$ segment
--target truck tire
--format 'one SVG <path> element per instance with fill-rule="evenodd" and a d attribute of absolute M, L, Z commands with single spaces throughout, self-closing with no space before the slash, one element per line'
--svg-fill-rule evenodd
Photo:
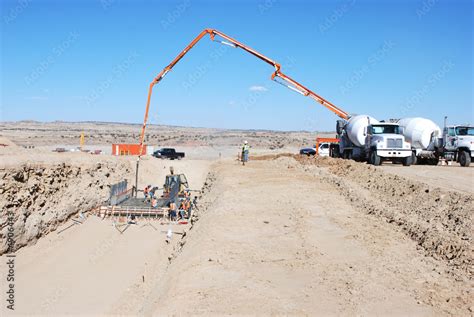
<path fill-rule="evenodd" d="M 403 166 L 410 166 L 412 163 L 412 156 L 410 156 L 408 157 L 402 158 L 402 162 Z"/>
<path fill-rule="evenodd" d="M 330 147 L 330 156 L 334 158 L 338 158 L 340 157 L 340 153 L 339 150 L 340 152 L 339 145 L 337 144 L 331 144 Z"/>
<path fill-rule="evenodd" d="M 428 165 L 438 165 L 439 162 L 439 158 L 430 158 L 432 159 L 428 159 Z"/>
<path fill-rule="evenodd" d="M 369 163 L 375 166 L 377 166 L 381 164 L 381 160 L 380 156 L 378 156 L 376 151 L 371 151 L 369 154 Z"/>
<path fill-rule="evenodd" d="M 459 155 L 459 161 L 460 165 L 464 167 L 468 167 L 470 165 L 471 159 L 470 154 L 466 151 L 461 151 Z"/>
<path fill-rule="evenodd" d="M 411 160 L 411 164 L 416 165 L 418 162 L 417 163 L 418 159 L 415 152 L 412 152 Z"/>

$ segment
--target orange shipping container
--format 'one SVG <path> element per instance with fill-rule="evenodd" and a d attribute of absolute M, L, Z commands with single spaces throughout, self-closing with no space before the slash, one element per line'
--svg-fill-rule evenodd
<path fill-rule="evenodd" d="M 112 144 L 112 155 L 139 155 L 140 151 L 140 145 L 138 144 Z M 142 155 L 146 155 L 146 145 L 142 145 Z"/>

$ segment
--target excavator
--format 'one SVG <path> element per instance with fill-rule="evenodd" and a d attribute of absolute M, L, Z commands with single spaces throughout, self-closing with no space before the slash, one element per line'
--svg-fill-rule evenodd
<path fill-rule="evenodd" d="M 174 58 L 169 65 L 164 68 L 153 80 L 149 86 L 148 94 L 144 118 L 143 124 L 140 135 L 140 151 L 137 159 L 136 168 L 135 191 L 135 196 L 137 193 L 139 164 L 142 153 L 146 127 L 147 123 L 153 87 L 161 81 L 186 54 L 203 38 L 209 34 L 210 40 L 235 48 L 240 48 L 270 65 L 274 67 L 274 71 L 271 76 L 272 80 L 304 96 L 310 97 L 331 111 L 344 120 L 348 120 L 350 115 L 335 105 L 293 79 L 282 72 L 280 64 L 246 45 L 223 33 L 217 30 L 208 28 L 203 30 L 200 34 Z"/>

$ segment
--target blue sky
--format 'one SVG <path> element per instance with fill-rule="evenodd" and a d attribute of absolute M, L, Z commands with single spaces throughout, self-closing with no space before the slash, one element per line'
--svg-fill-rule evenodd
<path fill-rule="evenodd" d="M 369 114 L 379 119 L 419 116 L 430 118 L 441 125 L 445 114 L 452 123 L 474 122 L 473 97 L 473 1 L 368 1 L 356 0 L 334 1 L 291 1 L 275 0 L 237 1 L 202 1 L 192 0 L 162 1 L 87 0 L 79 1 L 1 0 L 1 121 L 30 119 L 39 120 L 142 122 L 149 83 L 203 28 L 216 28 L 281 63 L 282 71 L 350 113 Z M 227 47 L 204 38 L 155 88 L 150 111 L 150 123 L 192 126 L 289 130 L 333 130 L 337 117 L 319 104 L 269 80 L 273 68 L 241 50 Z"/>

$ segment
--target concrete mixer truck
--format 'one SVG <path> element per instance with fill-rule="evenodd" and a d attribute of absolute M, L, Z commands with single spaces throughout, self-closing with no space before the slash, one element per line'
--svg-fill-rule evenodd
<path fill-rule="evenodd" d="M 440 141 L 442 147 L 438 146 L 438 150 L 445 159 L 452 160 L 459 162 L 461 166 L 468 167 L 473 159 L 474 153 L 474 126 L 468 125 L 453 125 L 451 126 L 445 126 L 443 130 L 443 135 Z"/>
<path fill-rule="evenodd" d="M 439 152 L 436 150 L 437 140 L 441 135 L 441 130 L 437 124 L 430 120 L 424 118 L 416 117 L 414 118 L 406 118 L 394 120 L 396 122 L 402 127 L 403 134 L 407 140 L 411 143 L 412 149 L 412 164 L 420 164 L 437 165 L 439 160 Z"/>
<path fill-rule="evenodd" d="M 395 120 L 403 129 L 403 133 L 406 138 L 412 145 L 412 162 L 415 164 L 422 164 L 437 165 L 440 158 L 459 162 L 461 166 L 469 166 L 474 154 L 474 127 L 469 125 L 447 125 L 445 116 L 445 125 L 442 132 L 438 125 L 428 119 L 416 117 L 418 118 L 407 118 Z"/>
<path fill-rule="evenodd" d="M 410 143 L 406 142 L 402 129 L 397 123 L 380 121 L 366 115 L 359 115 L 351 117 L 347 120 L 337 120 L 336 131 L 340 140 L 339 144 L 332 144 L 330 151 L 333 157 L 339 157 L 361 161 L 365 161 L 374 165 L 379 165 L 384 161 L 400 162 L 405 166 L 410 166 L 412 159 L 412 152 Z"/>

